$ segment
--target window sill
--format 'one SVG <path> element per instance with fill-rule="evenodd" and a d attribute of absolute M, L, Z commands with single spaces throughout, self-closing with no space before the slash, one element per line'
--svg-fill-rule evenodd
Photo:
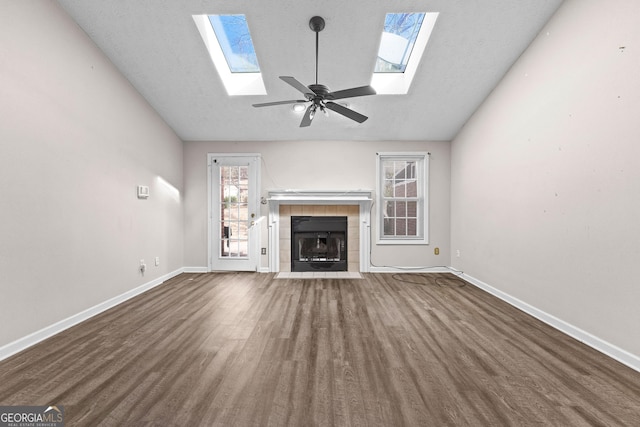
<path fill-rule="evenodd" d="M 428 246 L 429 244 L 428 240 L 421 238 L 423 239 L 417 238 L 419 239 L 378 239 L 376 242 L 377 245 L 423 245 Z"/>

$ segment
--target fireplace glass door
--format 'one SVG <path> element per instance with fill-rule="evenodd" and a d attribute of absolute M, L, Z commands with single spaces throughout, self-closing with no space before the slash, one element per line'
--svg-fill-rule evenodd
<path fill-rule="evenodd" d="M 347 217 L 330 217 L 308 216 L 300 217 L 292 216 L 292 260 L 291 271 L 315 271 L 319 270 L 332 271 L 347 271 Z"/>

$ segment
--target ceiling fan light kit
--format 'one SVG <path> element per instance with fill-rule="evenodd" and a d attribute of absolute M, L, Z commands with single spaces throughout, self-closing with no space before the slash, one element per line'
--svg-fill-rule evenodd
<path fill-rule="evenodd" d="M 359 123 L 363 122 L 369 118 L 343 105 L 333 102 L 335 100 L 354 97 L 372 95 L 376 94 L 375 90 L 370 86 L 362 86 L 333 92 L 326 86 L 318 83 L 318 63 L 319 41 L 319 32 L 323 30 L 325 26 L 325 22 L 323 18 L 319 16 L 313 16 L 309 22 L 309 26 L 316 34 L 316 75 L 315 84 L 306 86 L 293 77 L 289 76 L 280 76 L 280 79 L 299 91 L 304 95 L 305 100 L 294 100 L 278 101 L 265 103 L 253 104 L 254 107 L 262 107 L 289 104 L 297 104 L 293 106 L 295 111 L 302 111 L 295 108 L 300 104 L 310 103 L 305 112 L 299 127 L 309 127 L 318 110 L 326 114 L 328 109 L 346 117 Z"/>

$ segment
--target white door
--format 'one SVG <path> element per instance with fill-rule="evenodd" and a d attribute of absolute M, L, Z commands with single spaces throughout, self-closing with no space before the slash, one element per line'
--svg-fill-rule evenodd
<path fill-rule="evenodd" d="M 259 231 L 256 225 L 259 217 L 259 175 L 260 159 L 259 155 L 229 154 L 209 154 L 210 219 L 209 224 L 209 270 L 258 271 L 259 247 L 258 241 Z"/>

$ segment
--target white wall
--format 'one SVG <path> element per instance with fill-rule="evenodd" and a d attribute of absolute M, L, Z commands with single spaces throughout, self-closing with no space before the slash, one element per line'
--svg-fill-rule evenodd
<path fill-rule="evenodd" d="M 175 191 L 160 181 L 159 177 L 182 191 L 182 143 L 59 6 L 54 1 L 1 1 L 0 9 L 0 347 L 138 286 L 182 267 L 182 204 Z M 136 200 L 135 189 L 138 184 L 150 185 L 151 196 L 147 201 Z M 149 269 L 144 277 L 138 271 L 139 259 L 146 259 Z M 160 256 L 160 267 L 152 266 L 154 256 Z"/>
<path fill-rule="evenodd" d="M 263 162 L 261 169 L 261 195 L 266 198 L 269 190 L 295 189 L 316 190 L 376 190 L 376 153 L 387 151 L 431 151 L 430 171 L 430 245 L 378 246 L 374 244 L 372 250 L 372 263 L 381 266 L 434 266 L 449 265 L 450 240 L 449 217 L 450 146 L 448 142 L 425 142 L 298 141 L 294 142 L 185 142 L 184 158 L 185 196 L 185 267 L 207 267 L 207 153 L 261 153 Z M 262 221 L 263 247 L 268 247 L 266 233 L 267 221 Z M 268 267 L 268 256 L 262 256 L 261 267 Z M 261 215 L 268 215 L 268 207 L 263 204 Z M 434 255 L 434 247 L 440 247 L 440 255 Z M 371 223 L 375 223 L 375 209 Z"/>
<path fill-rule="evenodd" d="M 640 357 L 640 308 L 640 288 L 636 274 L 640 261 L 640 52 L 640 2 L 633 0 L 567 0 L 481 108 L 476 113 L 452 143 L 452 265 L 486 283 L 608 343 Z"/>

